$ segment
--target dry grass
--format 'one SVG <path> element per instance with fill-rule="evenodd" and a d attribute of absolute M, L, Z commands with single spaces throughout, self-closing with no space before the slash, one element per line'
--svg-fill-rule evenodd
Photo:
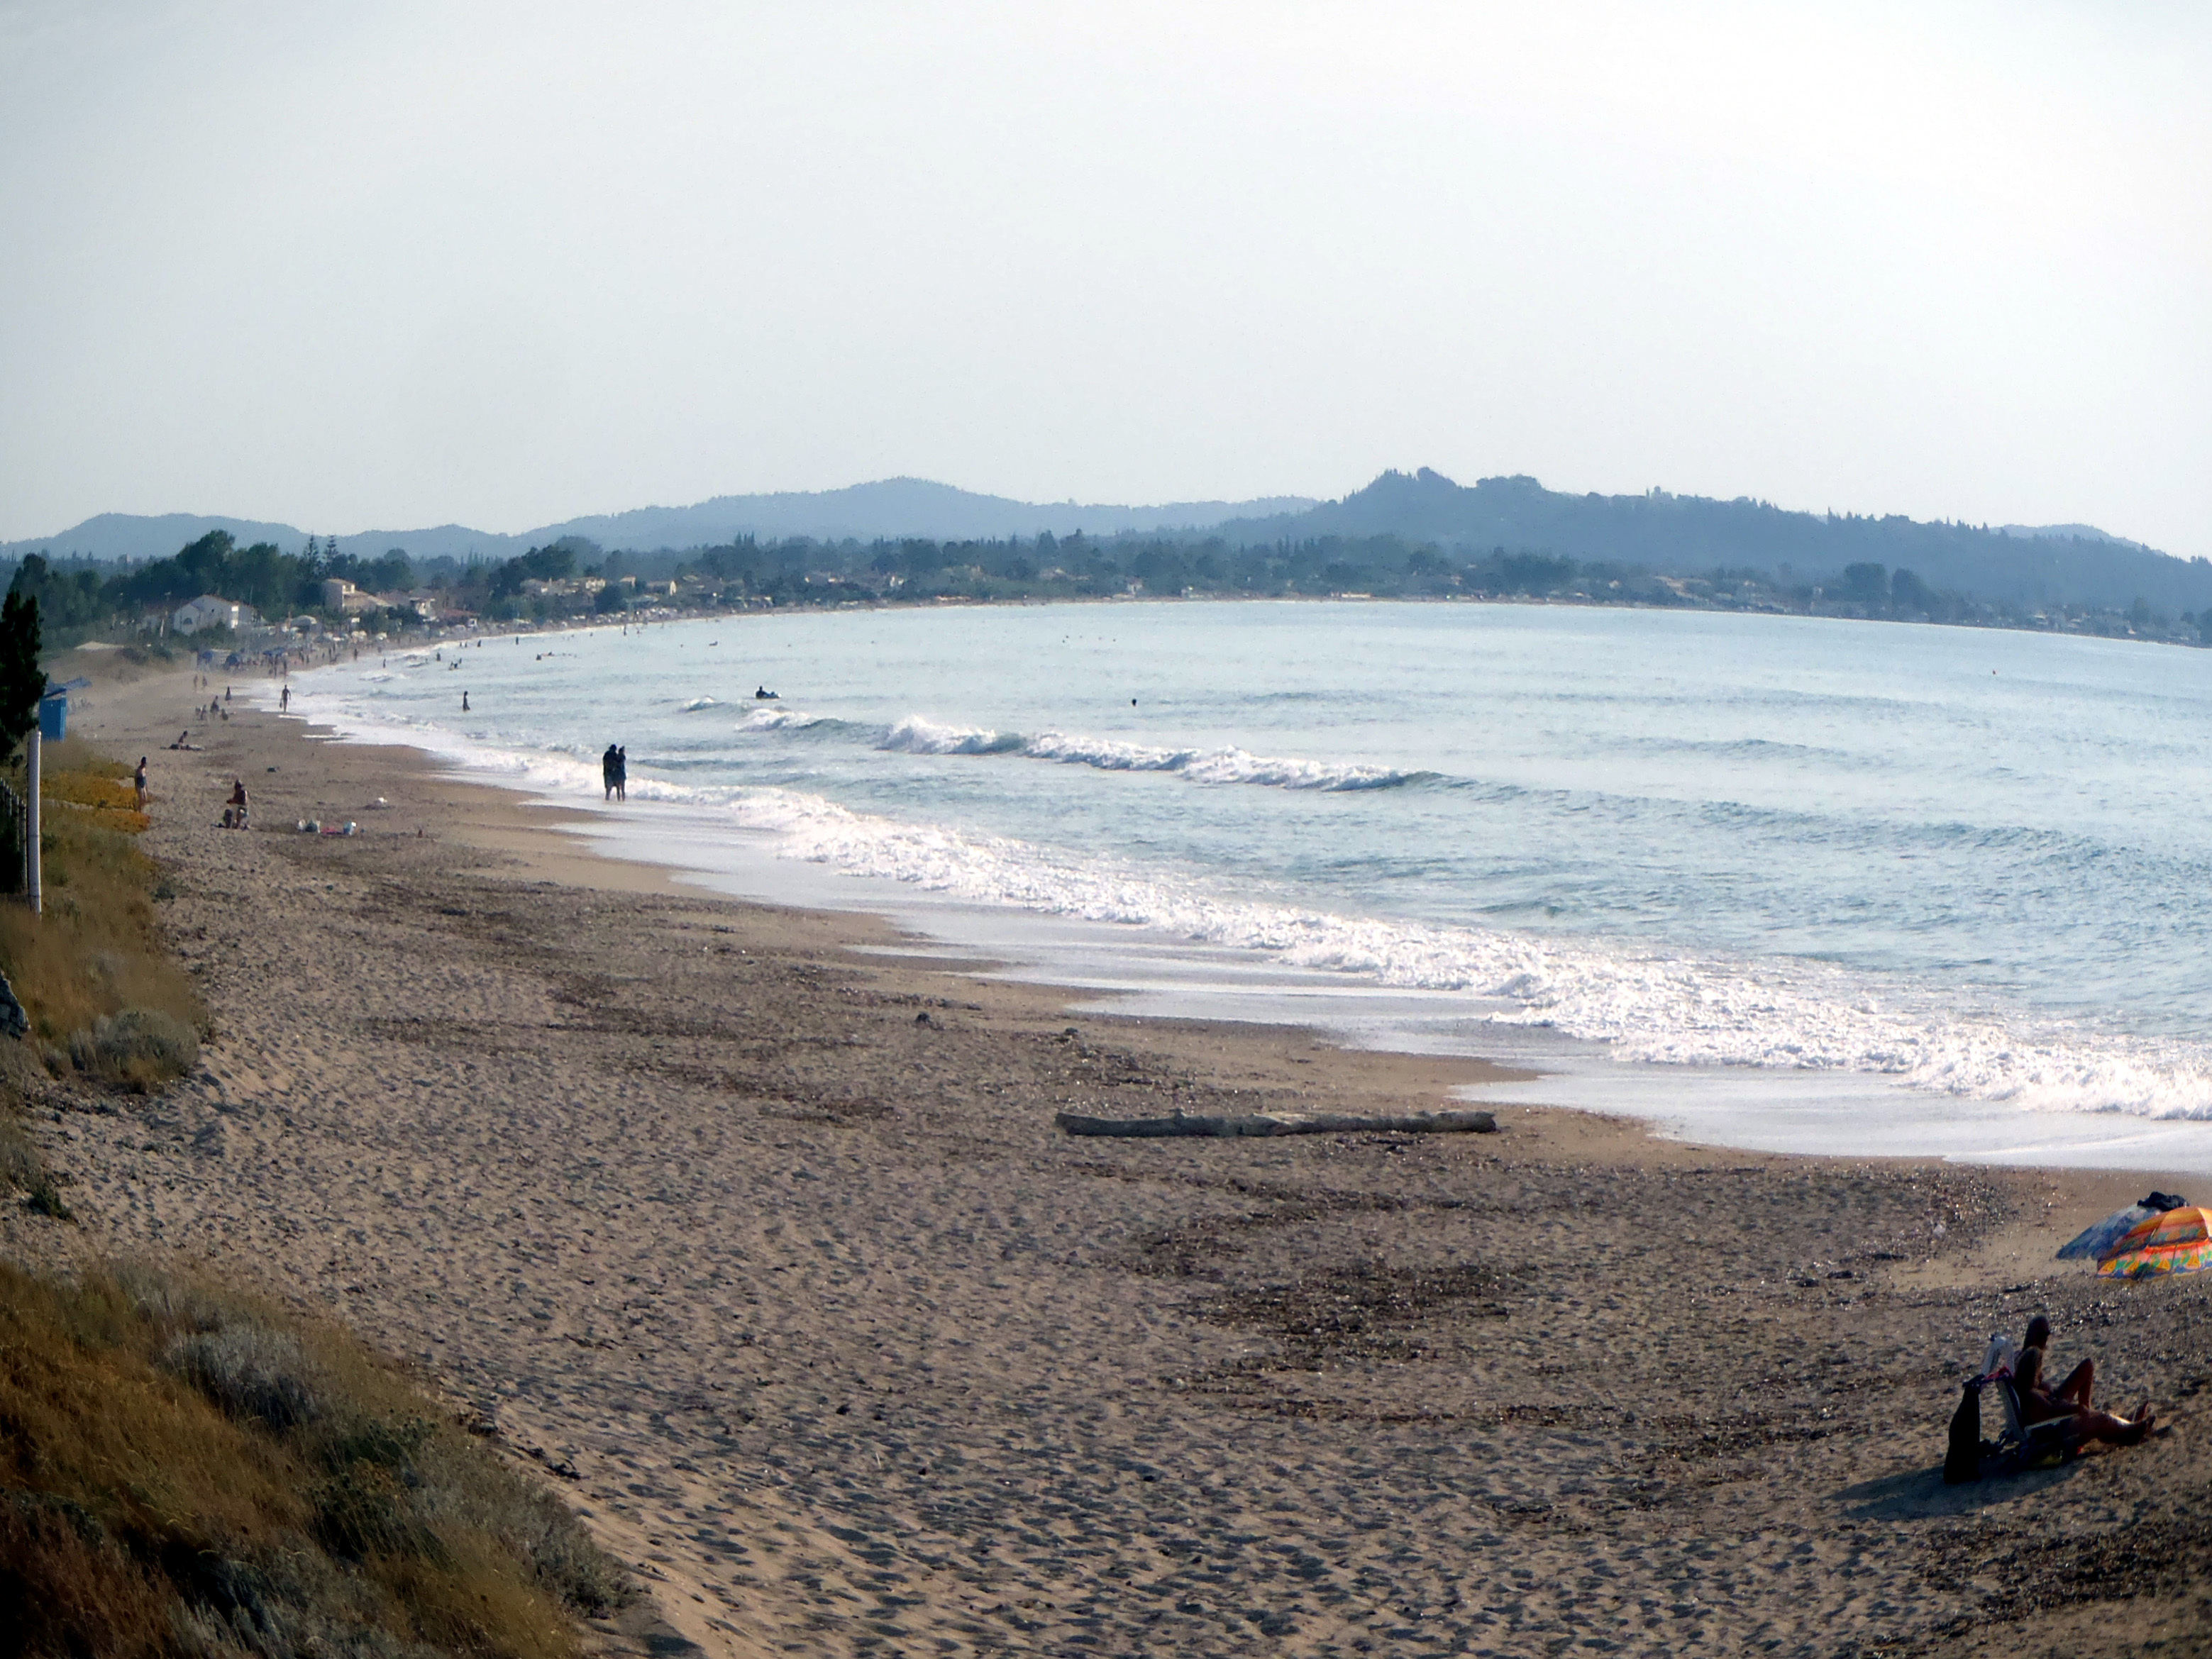
<path fill-rule="evenodd" d="M 0 1264 L 0 1650 L 27 1655 L 392 1656 L 463 1654 L 496 1659 L 550 1659 L 574 1652 L 576 1611 L 595 1612 L 629 1598 L 625 1583 L 555 1498 L 500 1463 L 354 1342 L 258 1301 L 137 1269 L 57 1283 Z"/>
<path fill-rule="evenodd" d="M 72 814 L 85 813 L 94 824 L 130 834 L 140 834 L 150 827 L 150 817 L 137 809 L 135 787 L 124 775 L 112 775 L 106 768 L 115 764 L 108 762 L 100 769 L 52 770 L 42 765 L 41 802 L 50 810 L 59 805 Z"/>
<path fill-rule="evenodd" d="M 140 815 L 129 809 L 128 769 L 99 756 L 80 739 L 70 739 L 46 749 L 42 792 L 45 915 L 35 917 L 19 903 L 0 903 L 0 962 L 31 1020 L 32 1036 L 42 1043 L 85 1055 L 90 1071 L 112 1082 L 143 1090 L 176 1074 L 187 1046 L 174 1040 L 178 1027 L 198 1031 L 205 1016 L 192 983 L 166 948 L 153 898 L 160 869 L 133 842 Z M 141 1029 L 156 1031 L 157 1040 L 136 1042 Z M 131 1018 L 139 1010 L 161 1017 L 154 1021 Z M 181 1067 L 196 1061 L 196 1046 Z"/>

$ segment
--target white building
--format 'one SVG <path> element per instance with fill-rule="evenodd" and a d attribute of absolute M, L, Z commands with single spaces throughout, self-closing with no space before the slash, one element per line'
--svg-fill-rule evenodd
<path fill-rule="evenodd" d="M 211 629 L 235 629 L 259 619 L 253 608 L 210 594 L 204 594 L 179 607 L 172 614 L 172 626 L 177 633 L 188 635 Z"/>

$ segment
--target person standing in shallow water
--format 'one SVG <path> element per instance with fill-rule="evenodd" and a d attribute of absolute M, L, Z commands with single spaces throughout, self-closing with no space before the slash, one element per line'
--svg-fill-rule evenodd
<path fill-rule="evenodd" d="M 619 801 L 626 802 L 626 789 L 627 760 L 625 749 L 618 747 L 614 750 L 614 788 L 615 799 Z"/>
<path fill-rule="evenodd" d="M 621 750 L 611 742 L 601 757 L 604 790 L 603 800 L 612 800 L 617 786 Z"/>

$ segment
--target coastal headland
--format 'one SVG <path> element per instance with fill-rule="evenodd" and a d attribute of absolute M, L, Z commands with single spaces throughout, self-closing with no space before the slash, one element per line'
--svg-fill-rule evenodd
<path fill-rule="evenodd" d="M 184 672 L 93 687 L 79 726 L 117 757 L 151 756 L 155 853 L 173 872 L 166 921 L 213 1015 L 201 1069 L 166 1094 L 64 1114 L 40 1130 L 79 1221 L 0 1220 L 9 1253 L 49 1264 L 78 1253 L 179 1255 L 337 1318 L 404 1363 L 569 1497 L 680 1636 L 709 1653 L 1339 1654 L 2205 1652 L 2212 1607 L 2203 1389 L 2212 1377 L 2212 1281 L 2114 1285 L 2051 1254 L 2077 1227 L 2138 1194 L 2146 1177 L 1762 1156 L 1669 1142 L 1613 1119 L 1505 1105 L 1495 1135 L 1072 1139 L 1054 1115 L 1434 1111 L 1480 1063 L 1339 1050 L 1297 1030 L 1068 1015 L 1064 993 L 986 979 L 868 920 L 728 902 L 580 850 L 553 811 L 435 773 L 413 751 L 339 744 L 238 701 L 230 721 L 190 721 L 198 753 L 167 750 L 196 696 Z M 1960 1488 L 1940 1482 L 1945 1425 L 1984 1337 L 2050 1312 L 2061 1362 L 2094 1353 L 2104 1402 L 2154 1399 L 2167 1429 L 2146 1446 Z M 252 830 L 216 827 L 234 778 L 252 791 Z M 356 822 L 350 838 L 294 833 L 307 818 Z"/>

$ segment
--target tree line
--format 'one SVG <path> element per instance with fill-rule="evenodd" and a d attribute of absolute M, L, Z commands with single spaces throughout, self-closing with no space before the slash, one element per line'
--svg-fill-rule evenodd
<path fill-rule="evenodd" d="M 68 645 L 104 629 L 129 630 L 203 592 L 246 603 L 273 622 L 301 611 L 325 614 L 323 583 L 338 577 L 370 593 L 430 589 L 442 608 L 499 622 L 621 613 L 640 597 L 619 584 L 623 574 L 679 582 L 682 604 L 797 606 L 939 599 L 997 599 L 1192 594 L 1237 597 L 1515 598 L 1960 623 L 2059 626 L 2086 631 L 2212 641 L 2212 608 L 2175 619 L 2142 599 L 2124 610 L 1996 602 L 1926 580 L 1912 568 L 1862 560 L 1816 580 L 1762 566 L 1675 570 L 1501 543 L 1480 551 L 1398 534 L 1323 534 L 1253 544 L 1218 536 L 1124 534 L 940 541 L 922 538 L 834 542 L 741 538 L 719 546 L 643 554 L 607 550 L 573 535 L 505 560 L 413 562 L 401 548 L 368 559 L 311 541 L 296 555 L 263 542 L 243 547 L 216 530 L 160 562 L 115 568 L 26 556 L 8 591 L 40 606 L 50 645 Z"/>

